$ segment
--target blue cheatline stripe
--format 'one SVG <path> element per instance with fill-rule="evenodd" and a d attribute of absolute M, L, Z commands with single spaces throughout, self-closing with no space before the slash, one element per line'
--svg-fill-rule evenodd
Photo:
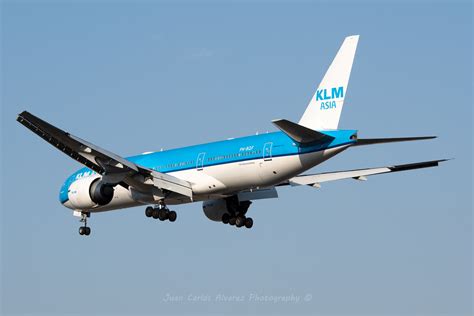
<path fill-rule="evenodd" d="M 290 138 L 286 134 L 279 132 L 257 135 L 198 145 L 134 156 L 125 158 L 144 167 L 150 168 L 163 173 L 167 173 L 188 170 L 197 169 L 197 163 L 198 155 L 204 153 L 203 168 L 232 163 L 254 160 L 263 158 L 264 154 L 265 145 L 271 143 L 272 147 L 271 157 L 274 158 L 288 156 L 299 155 L 316 152 L 356 143 L 349 138 L 357 131 L 354 130 L 339 130 L 335 131 L 325 131 L 326 134 L 335 137 L 330 143 L 324 143 L 306 147 L 300 147 Z M 93 173 L 89 168 L 82 168 L 70 176 L 63 185 L 61 201 L 66 199 L 68 186 L 75 180 L 77 176 L 87 172 Z M 208 161 L 209 157 L 223 157 L 218 161 Z M 244 156 L 234 156 L 241 153 Z"/>
<path fill-rule="evenodd" d="M 267 158 L 275 158 L 289 156 L 301 155 L 313 153 L 335 148 L 344 146 L 350 144 L 355 143 L 352 141 L 350 142 L 344 143 L 333 146 L 326 147 L 322 149 L 318 149 L 310 151 L 274 155 Z M 226 160 L 226 161 L 208 164 L 203 164 L 203 168 L 213 167 L 214 166 L 248 161 L 257 160 L 263 159 L 263 155 L 257 157 L 253 157 L 242 159 L 230 160 Z M 168 173 L 188 170 L 197 169 L 196 165 L 189 167 L 178 168 L 172 169 L 165 171 L 161 171 L 159 172 Z"/>

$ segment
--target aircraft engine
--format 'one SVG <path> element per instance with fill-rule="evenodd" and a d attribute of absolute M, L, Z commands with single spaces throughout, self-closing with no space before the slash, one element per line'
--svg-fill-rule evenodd
<path fill-rule="evenodd" d="M 203 211 L 207 218 L 213 221 L 219 221 L 219 223 L 222 219 L 222 216 L 226 213 L 230 214 L 228 210 L 226 200 L 222 199 L 218 199 L 216 200 L 212 200 L 204 201 L 203 204 Z"/>
<path fill-rule="evenodd" d="M 101 176 L 91 176 L 75 180 L 70 186 L 68 192 L 68 196 L 72 206 L 77 209 L 83 210 L 93 208 L 97 206 L 102 206 L 110 203 L 114 195 L 114 187 L 101 181 Z"/>
<path fill-rule="evenodd" d="M 223 199 L 209 200 L 203 202 L 203 209 L 204 213 L 209 220 L 221 222 L 223 215 L 227 213 L 228 215 L 237 214 L 242 214 L 242 215 L 246 213 L 251 203 L 250 201 L 244 201 L 238 202 L 237 196 L 234 196 Z"/>

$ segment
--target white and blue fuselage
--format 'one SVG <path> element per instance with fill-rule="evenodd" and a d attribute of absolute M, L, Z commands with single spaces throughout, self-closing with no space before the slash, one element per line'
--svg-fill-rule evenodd
<path fill-rule="evenodd" d="M 169 174 L 192 184 L 193 201 L 201 201 L 234 194 L 240 190 L 256 189 L 274 186 L 311 168 L 341 152 L 356 142 L 356 130 L 338 130 L 324 132 L 334 138 L 329 141 L 307 146 L 303 146 L 292 139 L 282 132 L 276 132 L 232 139 L 204 144 L 157 152 L 147 153 L 125 158 L 134 163 L 162 173 Z M 91 181 L 100 175 L 87 168 L 82 168 L 67 178 L 60 190 L 59 199 L 62 204 L 72 209 L 78 209 L 81 205 L 74 205 L 74 195 L 79 188 L 74 184 L 80 180 L 85 185 L 90 185 Z M 113 199 L 108 205 L 96 207 L 88 211 L 103 211 L 151 203 L 152 198 L 136 194 L 131 190 L 121 186 L 116 186 Z M 169 197 L 165 202 L 171 205 L 191 202 L 189 199 Z M 90 177 L 90 181 L 83 180 Z"/>

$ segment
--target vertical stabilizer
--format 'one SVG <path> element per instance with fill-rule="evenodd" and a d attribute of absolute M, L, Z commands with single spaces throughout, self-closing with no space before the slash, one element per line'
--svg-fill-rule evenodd
<path fill-rule="evenodd" d="M 350 75 L 359 37 L 359 35 L 355 35 L 346 37 L 338 52 L 311 100 L 298 124 L 314 130 L 333 130 L 337 129 L 347 90 Z"/>

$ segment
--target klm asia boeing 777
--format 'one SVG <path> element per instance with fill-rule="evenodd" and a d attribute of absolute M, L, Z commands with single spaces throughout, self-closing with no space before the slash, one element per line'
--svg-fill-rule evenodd
<path fill-rule="evenodd" d="M 318 188 L 322 182 L 344 179 L 366 180 L 366 176 L 436 166 L 443 160 L 439 160 L 392 166 L 314 174 L 301 174 L 309 169 L 353 146 L 435 138 L 425 137 L 358 139 L 356 130 L 339 130 L 338 124 L 347 90 L 351 70 L 359 37 L 350 35 L 344 41 L 299 122 L 295 123 L 284 119 L 273 120 L 273 124 L 281 131 L 163 151 L 146 153 L 126 158 L 110 152 L 59 129 L 25 111 L 18 115 L 19 122 L 51 144 L 85 166 L 67 178 L 60 190 L 59 199 L 64 206 L 73 210 L 73 214 L 81 218 L 83 225 L 79 229 L 80 235 L 90 235 L 90 229 L 87 225 L 87 220 L 91 213 L 113 210 L 140 205 L 150 205 L 144 210 L 147 217 L 174 222 L 177 216 L 175 211 L 169 210 L 168 205 L 202 201 L 205 215 L 211 220 L 241 227 L 252 228 L 253 220 L 246 216 L 252 200 L 278 197 L 276 187 L 308 185 Z"/>

